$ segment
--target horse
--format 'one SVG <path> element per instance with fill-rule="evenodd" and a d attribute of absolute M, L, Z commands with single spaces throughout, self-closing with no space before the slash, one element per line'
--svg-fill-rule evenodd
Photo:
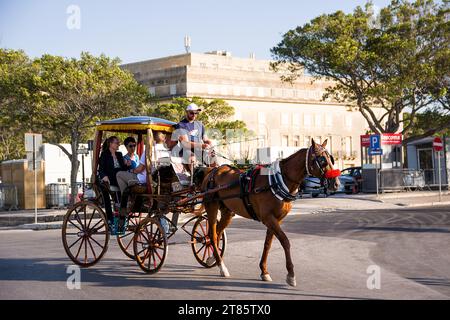
<path fill-rule="evenodd" d="M 285 253 L 287 274 L 286 281 L 290 286 L 296 286 L 296 280 L 290 250 L 290 242 L 280 226 L 282 221 L 292 209 L 292 201 L 296 199 L 296 192 L 306 175 L 328 180 L 330 191 L 335 191 L 339 186 L 339 179 L 340 171 L 333 168 L 334 160 L 325 148 L 327 144 L 327 139 L 321 144 L 317 144 L 312 138 L 310 147 L 301 149 L 287 158 L 274 162 L 268 167 L 258 168 L 260 174 L 255 174 L 252 189 L 246 195 L 246 201 L 242 196 L 242 171 L 226 164 L 210 170 L 203 180 L 201 186 L 204 192 L 213 189 L 220 190 L 209 195 L 203 200 L 209 224 L 209 235 L 213 250 L 213 255 L 206 262 L 211 265 L 217 261 L 221 277 L 230 277 L 230 273 L 218 251 L 218 242 L 227 226 L 231 223 L 232 217 L 236 214 L 245 218 L 258 220 L 267 227 L 263 253 L 259 265 L 261 272 L 261 281 L 273 281 L 267 269 L 267 259 L 274 235 L 280 241 Z M 221 219 L 217 221 L 218 211 L 221 210 Z"/>

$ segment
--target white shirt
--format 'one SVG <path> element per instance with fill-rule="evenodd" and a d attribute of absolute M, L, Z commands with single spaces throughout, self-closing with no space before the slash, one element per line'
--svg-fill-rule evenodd
<path fill-rule="evenodd" d="M 154 168 L 155 166 L 159 160 L 163 158 L 170 159 L 170 154 L 169 149 L 165 148 L 163 144 L 156 144 L 153 149 L 152 162 Z M 145 169 L 143 171 L 137 174 L 137 177 L 139 181 L 139 183 L 146 183 L 147 181 L 147 170 Z M 145 167 L 146 167 L 146 155 L 145 148 L 140 158 L 139 164 L 141 164 Z"/>
<path fill-rule="evenodd" d="M 145 184 L 147 181 L 147 171 L 145 168 L 144 170 L 137 174 L 137 177 L 139 181 L 139 183 L 141 183 Z M 140 158 L 139 164 L 141 164 L 145 167 L 144 168 L 146 167 L 146 156 L 145 149 Z"/>

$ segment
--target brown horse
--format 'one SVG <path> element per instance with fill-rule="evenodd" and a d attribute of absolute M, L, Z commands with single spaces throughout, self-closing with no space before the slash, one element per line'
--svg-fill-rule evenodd
<path fill-rule="evenodd" d="M 302 149 L 287 158 L 272 164 L 270 168 L 262 168 L 260 174 L 256 176 L 252 190 L 248 195 L 248 202 L 254 210 L 250 210 L 241 197 L 239 179 L 242 172 L 238 169 L 225 165 L 210 171 L 203 181 L 202 188 L 205 192 L 209 189 L 229 186 L 229 188 L 222 189 L 206 198 L 204 202 L 210 228 L 209 233 L 213 248 L 213 257 L 207 262 L 212 264 L 217 261 L 221 276 L 226 277 L 231 276 L 218 252 L 217 244 L 224 230 L 230 223 L 233 215 L 237 214 L 245 218 L 260 220 L 267 228 L 266 237 L 262 257 L 260 261 L 261 277 L 262 281 L 272 281 L 267 268 L 267 259 L 274 234 L 280 242 L 285 252 L 286 260 L 286 267 L 288 272 L 286 282 L 292 286 L 296 286 L 295 274 L 290 252 L 290 244 L 288 238 L 279 225 L 285 216 L 291 211 L 294 195 L 307 174 L 320 178 L 326 178 L 329 182 L 330 191 L 336 190 L 339 185 L 339 179 L 340 171 L 333 168 L 334 161 L 325 148 L 327 140 L 322 145 L 316 144 L 312 138 L 312 145 L 308 148 Z M 217 219 L 219 209 L 222 213 L 219 223 Z M 274 180 L 276 173 L 283 179 Z M 284 186 L 285 194 L 279 192 Z M 278 186 L 274 185 L 274 181 L 278 182 Z"/>

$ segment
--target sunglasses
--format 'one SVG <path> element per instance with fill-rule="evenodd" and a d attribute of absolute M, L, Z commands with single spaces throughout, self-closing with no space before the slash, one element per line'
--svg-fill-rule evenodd
<path fill-rule="evenodd" d="M 198 112 L 194 112 L 190 111 L 189 114 L 194 115 L 196 115 L 200 113 Z"/>
<path fill-rule="evenodd" d="M 136 144 L 130 144 L 126 147 L 131 148 L 135 148 L 136 146 Z"/>

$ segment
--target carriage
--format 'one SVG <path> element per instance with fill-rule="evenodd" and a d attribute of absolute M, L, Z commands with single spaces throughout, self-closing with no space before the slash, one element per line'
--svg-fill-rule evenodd
<path fill-rule="evenodd" d="M 69 258 L 76 264 L 82 267 L 90 267 L 100 261 L 107 251 L 111 236 L 115 236 L 120 248 L 126 256 L 134 260 L 144 272 L 152 274 L 160 270 L 167 258 L 169 241 L 180 228 L 188 234 L 193 255 L 200 265 L 207 268 L 215 266 L 214 259 L 211 259 L 213 250 L 210 240 L 208 223 L 202 203 L 204 195 L 199 191 L 199 183 L 195 183 L 194 177 L 208 167 L 201 167 L 190 173 L 189 179 L 180 179 L 179 163 L 172 158 L 152 172 L 152 163 L 153 135 L 158 131 L 171 135 L 174 130 L 175 122 L 153 117 L 140 116 L 122 118 L 97 122 L 94 141 L 92 163 L 92 177 L 91 181 L 95 196 L 83 199 L 69 208 L 63 220 L 62 233 L 63 246 Z M 110 134 L 132 135 L 136 137 L 138 156 L 146 152 L 147 183 L 129 186 L 124 192 L 128 194 L 127 213 L 123 218 L 125 222 L 121 230 L 114 229 L 108 225 L 104 207 L 110 204 L 115 219 L 119 219 L 120 200 L 118 196 L 119 188 L 100 182 L 97 171 L 102 141 Z M 227 240 L 225 232 L 217 244 L 222 257 L 224 253 Z M 178 216 L 188 215 L 185 222 L 179 227 Z"/>

